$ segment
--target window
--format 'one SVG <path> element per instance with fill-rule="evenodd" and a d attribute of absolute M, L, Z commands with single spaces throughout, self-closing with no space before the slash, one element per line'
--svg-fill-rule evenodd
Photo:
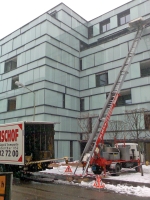
<path fill-rule="evenodd" d="M 101 33 L 103 33 L 109 30 L 110 30 L 110 19 L 106 20 L 105 21 L 100 23 L 100 27 Z"/>
<path fill-rule="evenodd" d="M 123 12 L 118 15 L 118 24 L 119 26 L 129 22 L 130 20 L 130 10 L 126 10 L 128 11 Z"/>
<path fill-rule="evenodd" d="M 82 51 L 86 49 L 88 49 L 88 44 L 87 44 L 82 41 L 80 41 L 80 51 Z"/>
<path fill-rule="evenodd" d="M 82 71 L 82 59 L 80 59 L 80 71 Z"/>
<path fill-rule="evenodd" d="M 141 77 L 150 76 L 150 60 L 145 60 L 147 61 L 144 61 L 140 63 Z"/>
<path fill-rule="evenodd" d="M 5 62 L 5 66 L 4 71 L 6 73 L 13 70 L 17 68 L 17 58 L 16 57 L 10 60 Z"/>
<path fill-rule="evenodd" d="M 88 133 L 91 133 L 92 131 L 92 117 L 89 117 L 88 120 L 88 126 L 87 124 L 88 129 Z"/>
<path fill-rule="evenodd" d="M 10 98 L 12 99 L 8 99 L 8 111 L 11 111 L 16 110 L 16 98 Z"/>
<path fill-rule="evenodd" d="M 73 157 L 72 159 L 73 155 L 73 141 L 70 141 L 70 161 L 73 161 Z"/>
<path fill-rule="evenodd" d="M 88 28 L 88 38 L 89 38 L 93 37 L 93 26 L 92 26 Z"/>
<path fill-rule="evenodd" d="M 102 73 L 104 74 L 100 74 L 96 75 L 96 87 L 98 87 L 108 85 L 108 73 Z"/>
<path fill-rule="evenodd" d="M 118 106 L 122 106 L 132 104 L 131 91 L 127 90 L 125 91 L 123 91 L 121 92 L 116 104 Z"/>
<path fill-rule="evenodd" d="M 145 128 L 146 130 L 150 130 L 150 114 L 145 114 L 144 117 Z"/>
<path fill-rule="evenodd" d="M 63 94 L 63 108 L 65 108 L 65 94 Z"/>
<path fill-rule="evenodd" d="M 19 81 L 19 76 L 14 76 L 16 77 L 12 77 L 12 83 L 11 87 L 12 91 L 13 89 L 17 89 L 19 87 L 14 83 L 17 81 Z"/>
<path fill-rule="evenodd" d="M 80 99 L 80 111 L 84 111 L 84 99 Z"/>

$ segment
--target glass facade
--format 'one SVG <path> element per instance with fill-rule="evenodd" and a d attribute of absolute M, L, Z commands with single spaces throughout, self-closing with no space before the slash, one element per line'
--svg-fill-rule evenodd
<path fill-rule="evenodd" d="M 141 15 L 141 7 L 149 8 L 149 1 L 144 1 L 141 3 L 135 2 L 134 8 L 131 2 L 127 3 L 128 6 L 124 5 L 115 10 L 94 19 L 89 22 L 70 9 L 62 3 L 58 6 L 25 25 L 11 34 L 0 40 L 0 124 L 18 121 L 33 121 L 34 105 L 35 107 L 35 121 L 46 121 L 59 122 L 55 126 L 55 157 L 59 157 L 70 156 L 74 159 L 79 159 L 80 151 L 80 134 L 82 131 L 78 125 L 77 118 L 83 113 L 88 113 L 93 124 L 95 118 L 91 116 L 97 116 L 105 104 L 107 95 L 110 91 L 113 83 L 114 83 L 130 47 L 133 39 L 136 33 L 135 31 L 131 32 L 123 25 L 136 18 L 150 14 L 149 9 L 143 9 Z M 120 119 L 126 109 L 133 109 L 138 106 L 148 108 L 150 99 L 149 86 L 149 53 L 145 43 L 148 45 L 150 30 L 147 26 L 145 34 L 142 38 L 123 86 L 123 90 L 131 91 L 128 93 L 122 93 L 119 99 L 118 106 L 114 111 L 112 117 L 116 120 Z M 17 87 L 14 81 L 19 81 L 35 93 L 29 91 L 25 88 Z M 35 95 L 35 104 L 34 101 L 34 93 Z"/>

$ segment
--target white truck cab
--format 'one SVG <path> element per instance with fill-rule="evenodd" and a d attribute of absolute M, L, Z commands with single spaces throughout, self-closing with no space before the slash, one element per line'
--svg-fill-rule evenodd
<path fill-rule="evenodd" d="M 143 154 L 141 152 L 139 147 L 137 143 L 119 143 L 115 144 L 116 149 L 117 148 L 122 147 L 129 147 L 130 160 L 131 159 L 135 159 L 136 160 L 140 159 L 141 162 L 145 161 L 144 160 Z"/>

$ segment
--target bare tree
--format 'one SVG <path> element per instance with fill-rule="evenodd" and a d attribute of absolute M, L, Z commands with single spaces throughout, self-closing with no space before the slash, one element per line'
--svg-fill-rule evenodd
<path fill-rule="evenodd" d="M 95 120 L 94 120 L 97 115 L 91 115 L 88 113 L 84 113 L 86 114 L 81 114 L 80 117 L 77 118 L 77 121 L 79 126 L 81 130 L 82 138 L 82 140 L 86 140 L 86 142 L 89 138 L 90 134 L 91 133 L 93 128 L 95 124 Z"/>
<path fill-rule="evenodd" d="M 141 139 L 145 139 L 150 137 L 150 127 L 149 123 L 150 121 L 150 117 L 147 113 L 149 112 L 146 109 L 142 108 L 141 109 L 127 110 L 125 112 L 125 119 L 129 136 L 132 139 L 136 140 L 137 142 Z"/>
<path fill-rule="evenodd" d="M 126 125 L 125 121 L 114 120 L 110 120 L 108 129 L 107 133 L 109 134 L 110 138 L 114 140 L 115 139 L 119 139 L 119 140 L 127 138 L 126 137 Z"/>
<path fill-rule="evenodd" d="M 110 120 L 109 125 L 107 131 L 107 137 L 106 135 L 107 140 L 114 140 L 115 138 L 118 140 L 133 140 L 137 142 L 138 142 L 145 139 L 150 139 L 150 111 L 147 110 L 143 108 L 139 108 L 141 109 L 127 110 L 126 110 L 124 115 L 122 116 L 122 120 Z M 78 124 L 81 129 L 82 139 L 83 140 L 87 141 L 88 140 L 93 127 L 94 127 L 96 119 L 97 119 L 97 115 L 91 115 L 88 113 L 84 113 L 86 114 L 81 114 L 81 116 L 77 118 Z"/>

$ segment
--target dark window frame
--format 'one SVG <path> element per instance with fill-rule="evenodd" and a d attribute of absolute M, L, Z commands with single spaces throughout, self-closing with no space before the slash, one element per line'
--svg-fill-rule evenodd
<path fill-rule="evenodd" d="M 119 14 L 118 15 L 118 26 L 120 26 L 125 24 L 129 22 L 130 20 L 130 10 L 127 10 L 123 12 Z M 124 21 L 124 22 L 121 21 L 125 20 Z"/>
<path fill-rule="evenodd" d="M 150 76 L 150 59 L 148 60 L 147 60 L 140 62 L 140 71 L 141 77 L 145 77 Z"/>
<path fill-rule="evenodd" d="M 63 108 L 65 108 L 65 92 L 63 95 Z"/>
<path fill-rule="evenodd" d="M 120 93 L 120 97 L 119 95 L 117 102 L 116 103 L 117 108 L 119 106 L 124 106 L 133 104 L 132 103 L 132 98 L 131 91 L 127 91 Z"/>
<path fill-rule="evenodd" d="M 80 71 L 82 71 L 82 59 L 80 59 L 79 62 L 80 67 Z"/>
<path fill-rule="evenodd" d="M 82 51 L 86 49 L 88 49 L 88 44 L 84 43 L 86 42 L 80 41 L 80 51 Z"/>
<path fill-rule="evenodd" d="M 145 114 L 144 117 L 145 130 L 150 130 L 150 114 L 148 113 L 149 114 Z"/>
<path fill-rule="evenodd" d="M 5 61 L 4 72 L 5 73 L 9 72 L 16 69 L 17 67 L 17 57 L 15 57 L 9 60 Z"/>
<path fill-rule="evenodd" d="M 88 27 L 88 38 L 92 38 L 93 36 L 93 26 L 89 26 L 91 27 Z"/>
<path fill-rule="evenodd" d="M 7 110 L 8 111 L 12 111 L 16 110 L 16 97 L 8 99 Z"/>
<path fill-rule="evenodd" d="M 96 87 L 100 87 L 108 85 L 108 72 L 103 72 L 105 73 L 96 74 Z M 102 80 L 101 76 L 107 76 L 105 77 L 106 79 L 107 80 Z"/>
<path fill-rule="evenodd" d="M 73 155 L 73 141 L 70 141 L 70 160 L 73 161 L 73 157 L 72 159 Z"/>
<path fill-rule="evenodd" d="M 110 30 L 110 19 L 108 19 L 102 22 L 100 22 L 100 33 L 104 33 Z M 103 31 L 103 27 L 105 27 L 105 31 Z"/>
<path fill-rule="evenodd" d="M 92 133 L 92 117 L 89 117 L 88 120 L 88 125 L 89 123 L 88 128 L 88 133 Z"/>
<path fill-rule="evenodd" d="M 81 112 L 84 111 L 84 98 L 81 98 L 80 101 L 80 110 Z"/>

